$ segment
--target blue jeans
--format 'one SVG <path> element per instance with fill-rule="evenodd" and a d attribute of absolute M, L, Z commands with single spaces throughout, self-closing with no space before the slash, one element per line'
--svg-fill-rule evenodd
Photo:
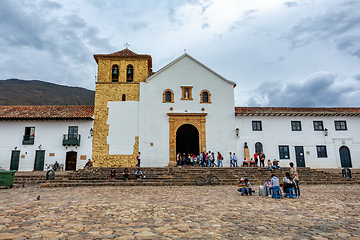
<path fill-rule="evenodd" d="M 301 196 L 300 195 L 299 180 L 295 180 L 295 185 L 296 189 L 295 187 L 295 192 L 297 196 Z"/>
<path fill-rule="evenodd" d="M 218 167 L 220 167 L 220 164 L 222 168 L 223 166 L 223 164 L 221 159 L 219 159 L 218 162 Z"/>
<path fill-rule="evenodd" d="M 234 167 L 238 167 L 237 162 L 237 160 L 233 160 L 233 165 Z"/>

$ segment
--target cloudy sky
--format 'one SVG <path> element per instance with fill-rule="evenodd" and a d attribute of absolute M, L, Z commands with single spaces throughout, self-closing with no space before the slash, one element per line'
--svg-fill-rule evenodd
<path fill-rule="evenodd" d="M 156 71 L 186 52 L 222 76 L 237 83 L 235 90 L 235 106 L 360 106 L 360 0 L 186 0 L 163 0 L 25 0 L 1 0 L 0 17 L 0 79 L 18 78 L 29 80 L 40 80 L 64 85 L 84 87 L 91 90 L 95 90 L 95 78 L 97 67 L 92 55 L 102 53 L 112 53 L 123 49 L 126 42 L 130 44 L 129 49 L 140 54 L 150 54 L 153 59 L 153 70 Z"/>

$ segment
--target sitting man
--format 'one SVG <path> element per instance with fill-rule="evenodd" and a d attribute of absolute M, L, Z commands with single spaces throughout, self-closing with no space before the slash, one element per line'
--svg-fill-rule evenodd
<path fill-rule="evenodd" d="M 245 179 L 245 194 L 248 195 L 252 195 L 252 190 L 251 185 L 248 179 Z"/>
<path fill-rule="evenodd" d="M 136 180 L 141 180 L 142 176 L 142 170 L 141 172 L 140 167 L 135 173 Z"/>
<path fill-rule="evenodd" d="M 84 168 L 88 167 L 92 167 L 93 165 L 91 160 L 89 158 L 88 161 L 85 165 Z"/>
<path fill-rule="evenodd" d="M 238 185 L 238 187 L 239 187 L 237 191 L 241 193 L 242 196 L 244 194 L 246 185 L 244 177 L 243 179 L 242 177 Z"/>
<path fill-rule="evenodd" d="M 273 164 L 273 168 L 278 169 L 280 169 L 279 162 L 278 160 L 274 159 Z"/>
<path fill-rule="evenodd" d="M 56 160 L 53 166 L 53 170 L 56 171 L 57 171 L 57 170 L 59 167 L 59 165 L 57 161 Z"/>
<path fill-rule="evenodd" d="M 116 177 L 116 170 L 113 168 L 111 171 L 110 175 L 110 179 L 115 179 Z"/>
<path fill-rule="evenodd" d="M 245 164 L 248 168 L 248 163 L 246 159 L 247 158 L 244 158 L 243 163 L 243 167 L 245 167 Z"/>
<path fill-rule="evenodd" d="M 250 167 L 253 167 L 251 166 L 255 167 L 255 161 L 252 157 L 250 160 Z"/>
<path fill-rule="evenodd" d="M 129 180 L 130 170 L 129 172 L 128 168 L 125 168 L 123 172 L 123 179 L 125 180 Z"/>

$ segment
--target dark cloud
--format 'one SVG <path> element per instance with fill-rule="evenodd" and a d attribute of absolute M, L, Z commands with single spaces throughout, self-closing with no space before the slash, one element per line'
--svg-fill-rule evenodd
<path fill-rule="evenodd" d="M 303 19 L 301 21 L 298 25 L 292 27 L 290 34 L 287 37 L 291 42 L 293 48 L 301 47 L 316 42 L 332 42 L 338 50 L 343 51 L 354 56 L 360 58 L 360 16 L 357 11 L 353 11 L 353 9 L 360 9 L 360 1 L 346 1 L 346 3 L 339 4 L 336 8 L 331 8 L 326 12 L 320 15 Z"/>
<path fill-rule="evenodd" d="M 286 2 L 285 1 L 284 6 L 288 8 L 294 7 L 297 7 L 298 5 L 298 3 L 296 2 Z"/>
<path fill-rule="evenodd" d="M 258 88 L 248 102 L 248 106 L 284 106 L 295 107 L 338 106 L 357 106 L 360 101 L 360 84 L 352 85 L 343 83 L 336 75 L 325 72 L 319 72 L 313 74 L 303 81 L 283 83 L 284 82 L 265 82 Z"/>

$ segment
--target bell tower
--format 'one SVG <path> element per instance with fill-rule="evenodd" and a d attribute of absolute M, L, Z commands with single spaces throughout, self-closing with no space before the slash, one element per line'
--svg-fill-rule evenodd
<path fill-rule="evenodd" d="M 139 101 L 140 83 L 145 82 L 146 78 L 152 74 L 152 59 L 150 55 L 140 55 L 133 52 L 127 48 L 129 44 L 125 44 L 126 48 L 120 51 L 109 54 L 95 54 L 94 57 L 98 65 L 98 72 L 95 93 L 95 107 L 94 111 L 95 117 L 94 123 L 93 146 L 92 152 L 93 162 L 95 167 L 132 167 L 136 165 L 136 156 L 138 152 L 139 141 L 139 137 L 135 135 L 135 142 L 132 154 L 110 154 L 107 139 L 109 132 L 109 126 L 107 122 L 109 114 L 108 102 L 131 101 Z"/>

